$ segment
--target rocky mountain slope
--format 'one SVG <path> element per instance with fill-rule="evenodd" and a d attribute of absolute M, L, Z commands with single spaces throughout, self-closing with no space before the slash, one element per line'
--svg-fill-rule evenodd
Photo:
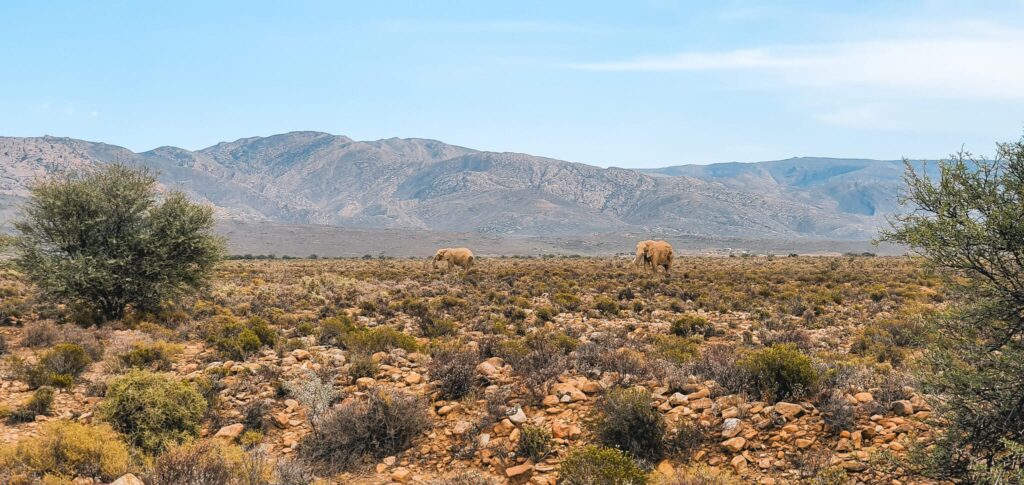
<path fill-rule="evenodd" d="M 222 219 L 369 228 L 412 228 L 500 235 L 571 235 L 618 232 L 736 237 L 868 239 L 896 208 L 894 196 L 901 168 L 894 162 L 858 161 L 847 163 L 818 159 L 795 159 L 778 162 L 673 167 L 648 171 L 597 167 L 523 154 L 484 152 L 424 139 L 390 139 L 365 142 L 319 132 L 293 132 L 274 136 L 246 138 L 195 151 L 166 146 L 138 154 L 113 145 L 63 138 L 0 138 L 0 217 L 7 221 L 34 177 L 116 161 L 158 170 L 163 186 L 183 190 L 196 199 L 213 204 Z"/>

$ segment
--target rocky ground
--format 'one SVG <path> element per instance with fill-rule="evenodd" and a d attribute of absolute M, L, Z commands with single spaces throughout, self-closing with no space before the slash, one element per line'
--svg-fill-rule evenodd
<path fill-rule="evenodd" d="M 311 431 L 311 408 L 288 389 L 319 377 L 334 385 L 336 407 L 358 400 L 375 388 L 397 389 L 426 399 L 430 423 L 409 448 L 318 479 L 331 483 L 433 483 L 471 471 L 496 482 L 558 484 L 560 463 L 571 449 L 598 441 L 593 431 L 599 404 L 611 388 L 640 386 L 650 392 L 651 406 L 664 416 L 670 434 L 684 426 L 700 431 L 685 447 L 671 446 L 658 460 L 646 463 L 652 478 L 669 484 L 698 467 L 728 483 L 931 483 L 908 473 L 899 460 L 935 434 L 931 406 L 907 374 L 922 342 L 905 336 L 920 316 L 941 306 L 942 292 L 931 275 L 906 258 L 760 258 L 695 258 L 682 261 L 670 276 L 642 274 L 618 259 L 483 260 L 467 275 L 429 271 L 420 261 L 352 260 L 224 263 L 209 292 L 159 317 L 148 317 L 72 331 L 62 312 L 35 300 L 30 287 L 11 269 L 0 275 L 2 333 L 8 345 L 0 383 L 0 406 L 14 410 L 33 394 L 28 385 L 15 377 L 11 355 L 30 362 L 55 341 L 89 338 L 102 344 L 102 354 L 70 388 L 58 392 L 51 412 L 25 424 L 0 424 L 0 443 L 10 444 L 34 435 L 44 422 L 58 420 L 93 422 L 105 380 L 125 370 L 116 357 L 137 342 L 169 342 L 177 346 L 168 371 L 183 380 L 216 375 L 220 395 L 200 434 L 205 438 L 239 443 L 274 460 L 300 456 L 300 444 Z M 726 383 L 738 357 L 773 344 L 790 344 L 814 360 L 816 384 L 777 401 L 743 385 Z M 204 333 L 220 318 L 268 320 L 278 336 L 277 342 L 234 360 Z M 468 392 L 457 398 L 443 398 L 436 360 L 447 358 L 437 349 L 452 343 L 476 356 Z M 331 341 L 325 321 L 343 316 L 361 330 L 388 326 L 416 339 L 414 345 L 366 346 Z M 565 355 L 534 369 L 512 349 L 536 335 L 564 346 Z M 549 449 L 535 459 L 518 454 L 525 428 L 542 428 L 550 433 Z M 247 414 L 256 402 L 264 403 L 261 435 L 245 439 Z M 41 347 L 27 342 L 45 326 L 57 335 Z M 707 326 L 680 333 L 675 322 L 684 316 Z M 445 322 L 440 333 L 423 322 Z"/>

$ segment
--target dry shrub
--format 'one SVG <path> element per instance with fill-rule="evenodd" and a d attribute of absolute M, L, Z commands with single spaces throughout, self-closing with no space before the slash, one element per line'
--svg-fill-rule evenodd
<path fill-rule="evenodd" d="M 603 444 L 626 452 L 639 460 L 653 462 L 663 457 L 666 428 L 664 418 L 660 412 L 651 405 L 652 401 L 650 393 L 643 388 L 621 389 L 612 389 L 597 406 L 598 415 L 593 426 L 593 430 L 598 440 Z"/>
<path fill-rule="evenodd" d="M 420 397 L 400 391 L 375 388 L 367 392 L 363 398 L 350 401 L 326 415 L 318 428 L 303 438 L 299 446 L 299 455 L 329 474 L 344 471 L 400 452 L 411 446 L 412 440 L 428 426 L 429 420 L 426 410 L 426 404 Z"/>
<path fill-rule="evenodd" d="M 198 441 L 192 443 L 173 446 L 163 453 L 155 460 L 150 478 L 152 485 L 200 484 L 205 485 L 269 485 L 272 472 L 270 465 L 260 453 L 247 453 L 238 447 L 210 441 Z"/>
<path fill-rule="evenodd" d="M 60 329 L 53 323 L 46 320 L 41 322 L 34 322 L 26 324 L 23 329 L 23 336 L 22 345 L 33 348 L 50 346 L 57 342 L 60 337 Z"/>
<path fill-rule="evenodd" d="M 202 396 L 193 386 L 167 375 L 138 370 L 134 370 L 109 382 L 106 396 L 99 407 L 99 415 L 113 426 L 118 431 L 126 435 L 130 443 L 147 452 L 159 452 L 168 446 L 188 440 L 198 435 L 201 421 L 207 408 L 207 403 Z"/>
<path fill-rule="evenodd" d="M 23 438 L 13 445 L 0 449 L 0 479 L 5 483 L 16 483 L 22 478 L 27 484 L 39 479 L 51 484 L 54 479 L 70 480 L 75 477 L 97 478 L 105 482 L 112 481 L 128 471 L 131 464 L 128 447 L 108 425 L 88 425 L 67 421 L 54 421 L 45 424 L 38 436 Z"/>
<path fill-rule="evenodd" d="M 479 352 L 474 347 L 467 347 L 456 344 L 455 346 L 447 346 L 434 353 L 429 369 L 431 379 L 437 381 L 437 388 L 442 398 L 447 399 L 458 399 L 469 393 L 477 381 L 475 369 L 480 360 Z"/>
<path fill-rule="evenodd" d="M 741 393 L 746 389 L 747 381 L 745 374 L 739 365 L 739 350 L 736 346 L 725 344 L 712 344 L 704 347 L 699 356 L 688 364 L 689 371 L 693 374 L 707 380 L 713 380 L 717 385 L 712 395 L 733 394 Z"/>

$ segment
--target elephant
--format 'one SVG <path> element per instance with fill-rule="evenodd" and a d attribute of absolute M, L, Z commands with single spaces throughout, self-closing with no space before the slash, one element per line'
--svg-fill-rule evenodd
<path fill-rule="evenodd" d="M 650 261 L 645 257 L 645 253 L 647 246 L 654 242 L 653 240 L 646 240 L 636 243 L 636 255 L 633 261 L 634 265 L 642 268 L 646 268 L 650 265 Z"/>
<path fill-rule="evenodd" d="M 471 250 L 467 248 L 442 248 L 436 252 L 432 259 L 433 268 L 437 270 L 437 265 L 439 261 L 445 261 L 449 269 L 458 266 L 468 271 L 472 266 L 474 262 L 474 256 Z"/>
<path fill-rule="evenodd" d="M 658 267 L 663 267 L 667 275 L 670 271 L 671 265 L 674 257 L 673 248 L 668 242 L 660 240 L 648 240 L 637 243 L 636 256 L 633 263 L 639 265 L 656 273 Z"/>

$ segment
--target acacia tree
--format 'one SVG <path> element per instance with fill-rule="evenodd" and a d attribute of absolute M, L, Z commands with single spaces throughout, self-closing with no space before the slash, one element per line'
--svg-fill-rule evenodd
<path fill-rule="evenodd" d="M 164 302 L 200 288 L 223 253 L 223 241 L 212 233 L 214 221 L 211 207 L 192 203 L 181 192 L 171 192 L 158 197 L 155 175 L 150 171 L 111 163 L 89 172 L 67 174 L 39 181 L 32 186 L 29 200 L 23 208 L 24 218 L 14 223 L 19 234 L 15 239 L 16 263 L 47 297 L 88 310 L 101 320 L 120 319 L 128 307 L 146 311 L 156 310 Z"/>
<path fill-rule="evenodd" d="M 999 144 L 994 160 L 978 159 L 962 151 L 939 163 L 937 181 L 905 161 L 907 191 L 903 201 L 912 211 L 897 217 L 891 230 L 882 233 L 882 240 L 905 245 L 947 276 L 952 297 L 949 310 L 934 322 L 939 336 L 935 345 L 928 350 L 923 378 L 926 392 L 936 401 L 938 414 L 946 430 L 927 460 L 927 470 L 934 474 L 979 482 L 993 476 L 992 467 L 1006 467 L 1006 456 L 1014 455 L 1024 437 L 1024 139 L 1018 142 Z"/>

